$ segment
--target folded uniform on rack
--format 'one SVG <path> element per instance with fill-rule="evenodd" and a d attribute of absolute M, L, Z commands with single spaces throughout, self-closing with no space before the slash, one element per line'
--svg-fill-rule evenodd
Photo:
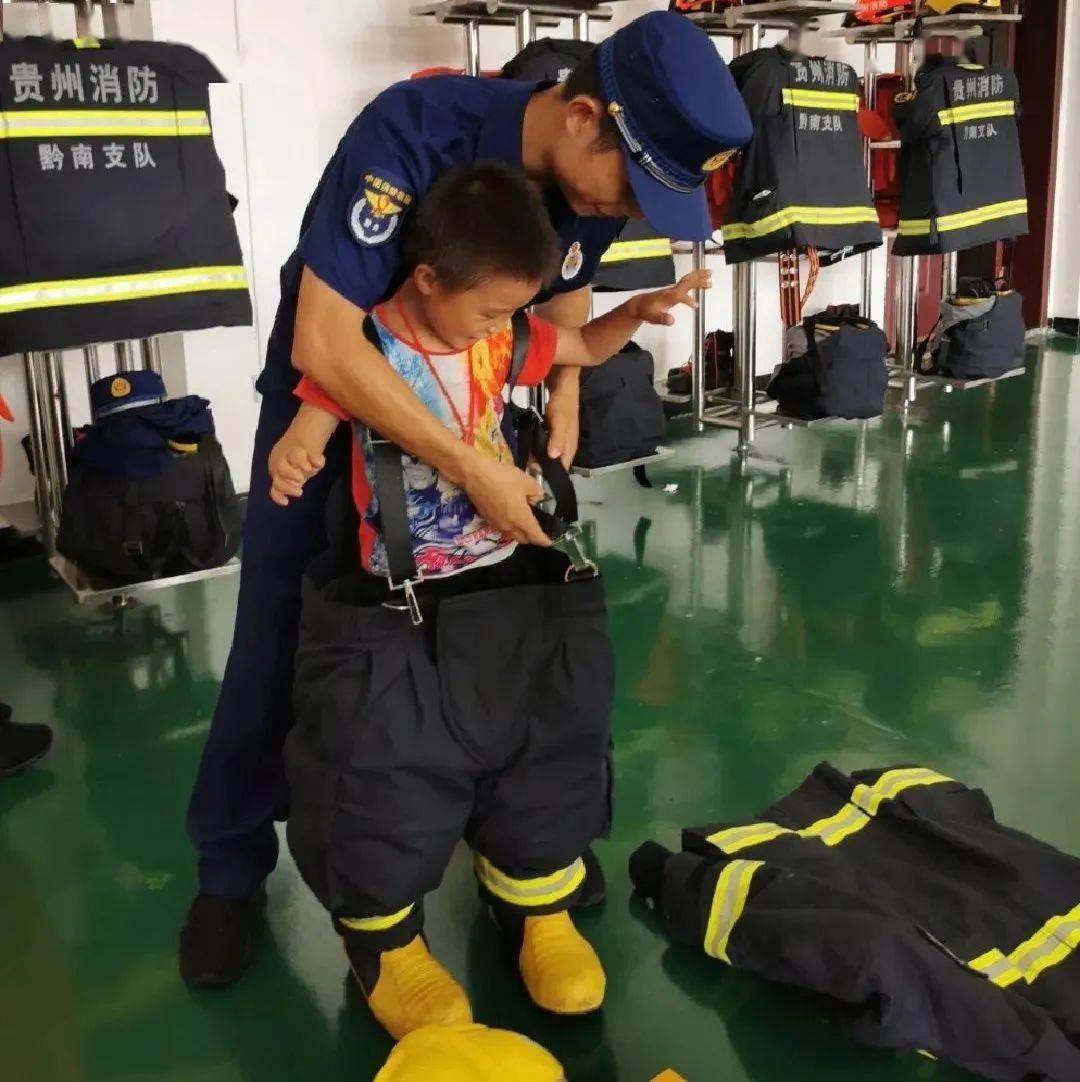
<path fill-rule="evenodd" d="M 1080 1075 L 1080 861 L 997 821 L 986 795 L 927 767 L 877 769 L 845 774 L 823 763 L 797 789 L 751 821 L 719 823 L 684 831 L 679 854 L 649 841 L 632 855 L 629 869 L 637 890 L 655 904 L 671 934 L 717 959 L 776 982 L 812 990 L 830 1001 L 837 1021 L 857 1040 L 882 1047 L 919 1051 L 995 1080 L 1043 1079 L 1070 1082 Z"/>
<path fill-rule="evenodd" d="M 1018 133 L 1019 97 L 1016 75 L 1003 67 L 973 65 L 953 56 L 932 56 L 917 73 L 914 93 L 896 97 L 893 113 L 901 134 L 901 209 L 894 255 L 945 254 L 1028 233 L 1028 208 Z"/>
<path fill-rule="evenodd" d="M 252 314 L 241 253 L 224 176 L 211 136 L 208 84 L 224 78 L 203 55 L 183 45 L 138 41 L 103 41 L 85 49 L 70 41 L 5 36 L 0 42 L 0 323 L 0 354 L 144 337 L 166 332 L 251 323 Z"/>
<path fill-rule="evenodd" d="M 216 437 L 208 400 L 195 395 L 168 400 L 161 377 L 151 371 L 121 372 L 94 382 L 90 390 L 94 422 L 80 430 L 70 457 L 68 485 L 64 493 L 57 545 L 60 552 L 84 570 L 114 584 L 137 582 L 222 565 L 238 551 L 242 516 L 228 467 Z"/>
<path fill-rule="evenodd" d="M 778 46 L 748 53 L 733 60 L 731 70 L 753 120 L 754 136 L 742 152 L 742 163 L 723 227 L 726 260 L 731 264 L 794 248 L 816 247 L 823 252 L 822 263 L 847 255 L 872 249 L 882 244 L 882 234 L 867 184 L 857 120 L 859 104 L 858 79 L 849 64 L 799 54 Z"/>

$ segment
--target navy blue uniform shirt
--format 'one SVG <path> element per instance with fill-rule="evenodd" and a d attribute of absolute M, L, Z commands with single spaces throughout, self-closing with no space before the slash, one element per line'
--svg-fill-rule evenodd
<path fill-rule="evenodd" d="M 290 364 L 299 280 L 304 266 L 346 299 L 367 311 L 388 297 L 400 282 L 400 240 L 409 213 L 437 177 L 452 166 L 495 159 L 521 168 L 523 116 L 532 93 L 549 85 L 461 76 L 436 76 L 395 84 L 376 97 L 352 123 L 326 168 L 303 217 L 299 245 L 281 271 L 281 298 L 258 390 L 292 390 L 300 375 Z M 535 301 L 581 288 L 592 280 L 600 259 L 623 226 L 625 218 L 580 218 L 570 209 L 558 188 L 553 186 L 544 195 L 564 255 L 557 276 Z"/>

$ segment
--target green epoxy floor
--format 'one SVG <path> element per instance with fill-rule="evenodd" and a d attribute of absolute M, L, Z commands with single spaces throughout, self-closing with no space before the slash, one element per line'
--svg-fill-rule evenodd
<path fill-rule="evenodd" d="M 631 898 L 625 868 L 633 845 L 650 836 L 676 845 L 680 825 L 751 814 L 793 786 L 822 758 L 845 768 L 919 761 L 989 790 L 1001 819 L 1080 852 L 1076 777 L 1080 754 L 1080 363 L 1075 355 L 1049 351 L 1026 377 L 960 394 L 923 396 L 906 425 L 895 410 L 871 425 L 764 433 L 745 471 L 732 467 L 730 433 L 680 434 L 680 456 L 653 474 L 657 488 L 641 491 L 625 475 L 581 486 L 607 580 L 619 668 L 616 717 L 618 779 L 615 836 L 598 848 L 611 884 L 608 904 L 580 921 L 607 964 L 610 991 L 603 1013 L 583 1020 L 550 1020 L 528 1005 L 492 928 L 476 907 L 468 865 L 459 853 L 429 911 L 429 938 L 440 956 L 465 981 L 480 1020 L 522 1030 L 549 1046 L 565 1063 L 570 1080 L 645 1082 L 667 1066 L 694 1082 L 795 1079 L 954 1080 L 960 1074 L 921 1059 L 858 1048 L 830 1027 L 809 1001 L 667 942 L 648 910 Z M 127 615 L 122 629 L 97 611 L 77 609 L 36 562 L 0 567 L 0 689 L 26 719 L 46 720 L 57 728 L 56 750 L 40 770 L 0 784 L 0 1076 L 13 1082 L 258 1082 L 369 1079 L 390 1048 L 349 986 L 336 938 L 286 856 L 273 876 L 255 964 L 239 987 L 223 993 L 190 994 L 176 977 L 175 937 L 195 882 L 182 814 L 227 651 L 237 583 L 232 579 L 163 592 Z"/>

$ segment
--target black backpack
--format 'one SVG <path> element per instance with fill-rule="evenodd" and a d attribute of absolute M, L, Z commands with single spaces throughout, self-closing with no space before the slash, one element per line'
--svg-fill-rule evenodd
<path fill-rule="evenodd" d="M 593 468 L 616 464 L 653 454 L 664 439 L 665 421 L 663 406 L 654 386 L 654 363 L 652 355 L 630 341 L 623 351 L 600 366 L 583 372 L 581 380 L 580 444 L 574 465 Z"/>
<path fill-rule="evenodd" d="M 59 551 L 83 570 L 116 586 L 223 565 L 238 551 L 243 517 L 221 446 L 213 435 L 203 434 L 172 453 L 163 472 L 151 477 L 125 477 L 73 461 L 64 495 L 57 545 Z"/>
<path fill-rule="evenodd" d="M 1025 328 L 1022 310 L 1023 297 L 1014 290 L 996 290 L 992 284 L 980 279 L 962 279 L 956 294 L 943 303 L 940 324 L 945 327 L 932 347 L 929 338 L 919 349 L 919 370 L 961 380 L 998 378 L 1024 364 Z M 974 307 L 979 315 L 971 316 L 967 312 Z"/>
<path fill-rule="evenodd" d="M 768 394 L 777 400 L 783 413 L 806 419 L 833 417 L 853 419 L 875 417 L 882 413 L 888 380 L 885 336 L 877 325 L 854 314 L 850 306 L 840 306 L 804 320 L 808 352 L 779 366 L 768 386 Z"/>

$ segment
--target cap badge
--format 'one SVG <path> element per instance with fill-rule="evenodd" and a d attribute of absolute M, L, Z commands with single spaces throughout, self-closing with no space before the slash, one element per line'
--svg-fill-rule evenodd
<path fill-rule="evenodd" d="M 734 149 L 728 149 L 710 157 L 701 165 L 701 172 L 706 173 L 710 173 L 718 170 L 730 161 L 737 151 Z"/>
<path fill-rule="evenodd" d="M 130 395 L 132 389 L 130 383 L 125 377 L 117 376 L 112 381 L 110 385 L 110 395 L 114 398 L 121 398 Z"/>

